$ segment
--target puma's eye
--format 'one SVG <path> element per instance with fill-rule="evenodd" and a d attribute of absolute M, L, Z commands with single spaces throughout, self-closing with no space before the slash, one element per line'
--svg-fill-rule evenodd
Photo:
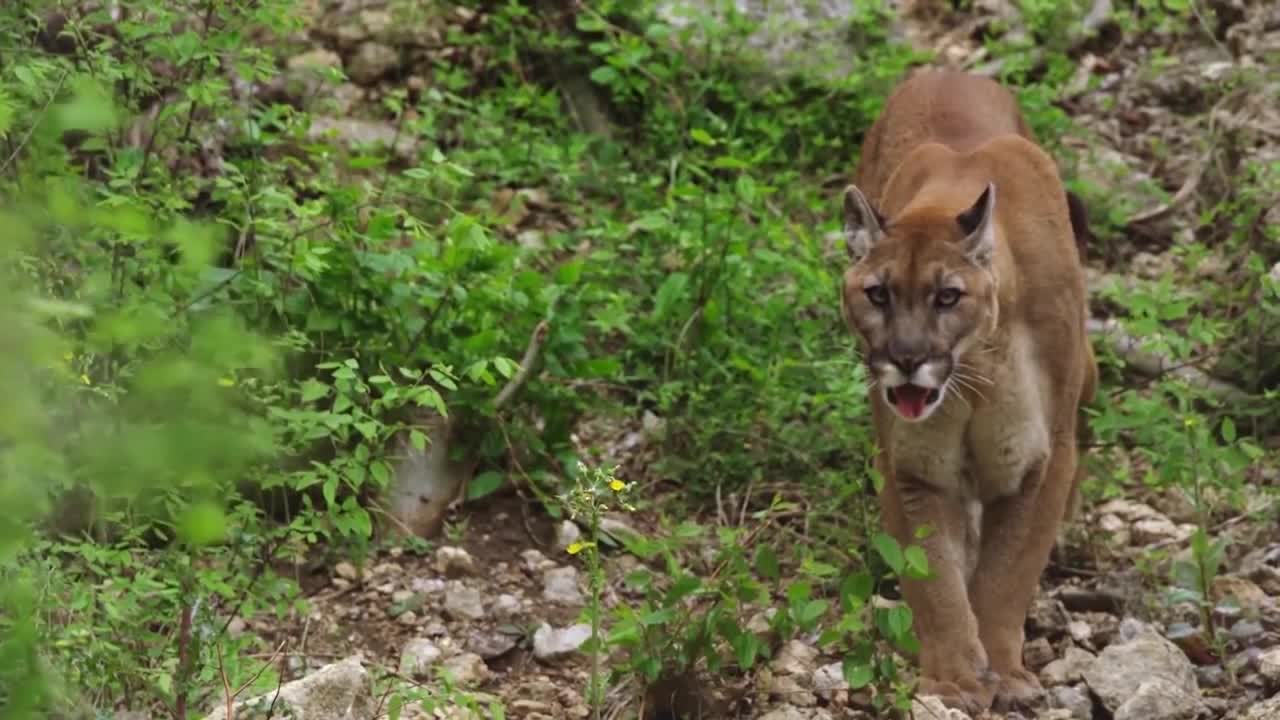
<path fill-rule="evenodd" d="M 935 294 L 935 303 L 937 307 L 943 308 L 947 308 L 955 305 L 963 294 L 960 290 L 953 288 L 944 288 Z"/>
<path fill-rule="evenodd" d="M 883 285 L 874 285 L 865 288 L 865 294 L 869 301 L 874 305 L 880 307 L 886 306 L 889 302 L 889 293 Z"/>

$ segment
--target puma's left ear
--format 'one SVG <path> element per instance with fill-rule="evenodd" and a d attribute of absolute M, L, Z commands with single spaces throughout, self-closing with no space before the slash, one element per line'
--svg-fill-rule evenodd
<path fill-rule="evenodd" d="M 994 253 L 995 243 L 995 225 L 993 219 L 996 200 L 996 189 L 994 183 L 989 183 L 971 207 L 956 217 L 957 222 L 966 236 L 964 243 L 965 253 L 976 263 L 985 267 L 990 263 Z"/>

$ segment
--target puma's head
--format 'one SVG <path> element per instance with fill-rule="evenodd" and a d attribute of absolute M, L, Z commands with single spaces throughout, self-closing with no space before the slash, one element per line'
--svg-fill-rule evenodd
<path fill-rule="evenodd" d="M 953 383 L 965 383 L 962 356 L 995 329 L 998 309 L 996 279 L 992 268 L 996 239 L 994 215 L 996 188 L 990 183 L 968 209 L 958 214 L 929 208 L 912 211 L 886 223 L 855 185 L 847 187 L 844 197 L 844 233 L 853 264 L 844 275 L 842 307 L 848 327 L 863 339 L 865 357 L 878 389 L 898 415 L 908 421 L 922 421 L 934 412 Z"/>

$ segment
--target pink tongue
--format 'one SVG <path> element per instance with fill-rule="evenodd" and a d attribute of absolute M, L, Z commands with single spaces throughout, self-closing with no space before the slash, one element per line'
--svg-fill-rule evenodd
<path fill-rule="evenodd" d="M 909 384 L 904 384 L 894 388 L 895 404 L 899 412 L 905 417 L 913 419 L 920 416 L 925 408 L 929 389 Z"/>

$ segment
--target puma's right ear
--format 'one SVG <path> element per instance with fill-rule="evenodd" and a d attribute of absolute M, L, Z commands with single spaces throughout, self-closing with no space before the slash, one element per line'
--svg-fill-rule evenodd
<path fill-rule="evenodd" d="M 856 186 L 851 184 L 845 190 L 843 198 L 843 227 L 846 244 L 852 262 L 856 263 L 862 260 L 882 237 L 883 219 Z"/>
<path fill-rule="evenodd" d="M 961 229 L 966 235 L 964 242 L 964 249 L 969 258 L 981 266 L 987 266 L 991 262 L 995 246 L 995 225 L 993 219 L 996 197 L 996 189 L 994 183 L 989 183 L 970 208 L 957 216 L 956 220 Z"/>

